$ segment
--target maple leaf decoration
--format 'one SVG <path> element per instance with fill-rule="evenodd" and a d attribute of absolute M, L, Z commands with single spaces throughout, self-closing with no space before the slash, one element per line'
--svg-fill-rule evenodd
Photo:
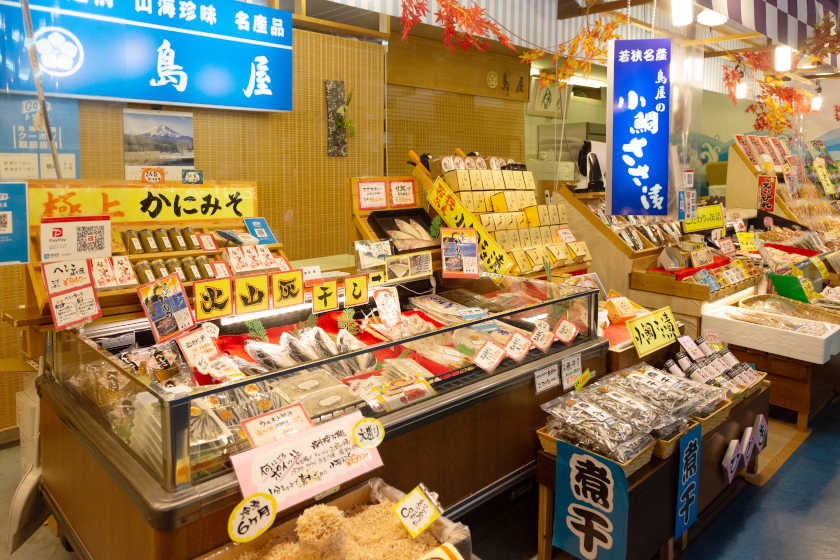
<path fill-rule="evenodd" d="M 488 38 L 493 38 L 509 49 L 516 50 L 515 46 L 499 24 L 487 15 L 486 11 L 473 1 L 471 7 L 466 7 L 456 0 L 437 0 L 438 9 L 434 13 L 436 22 L 444 28 L 444 44 L 453 53 L 457 47 L 463 50 L 474 48 L 483 52 L 489 48 Z M 428 0 L 402 0 L 401 6 L 402 38 L 406 38 L 413 27 L 422 22 L 429 13 Z"/>

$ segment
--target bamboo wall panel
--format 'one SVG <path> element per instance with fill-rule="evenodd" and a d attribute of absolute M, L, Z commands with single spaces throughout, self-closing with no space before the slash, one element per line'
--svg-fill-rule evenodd
<path fill-rule="evenodd" d="M 419 154 L 426 152 L 437 155 L 454 153 L 456 147 L 462 148 L 465 152 L 476 151 L 484 155 L 497 155 L 524 161 L 525 154 L 524 133 L 525 103 L 521 102 L 389 84 L 387 92 L 388 175 L 408 175 L 412 169 L 406 164 L 408 149 L 413 149 Z"/>

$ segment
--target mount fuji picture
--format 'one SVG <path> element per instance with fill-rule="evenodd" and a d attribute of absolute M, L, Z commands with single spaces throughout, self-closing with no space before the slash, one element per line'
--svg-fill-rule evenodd
<path fill-rule="evenodd" d="M 191 113 L 164 111 L 155 111 L 124 109 L 124 143 L 126 174 L 126 179 L 138 179 L 143 167 L 161 167 L 168 169 L 165 179 L 179 181 L 181 176 L 180 169 L 189 169 L 194 167 L 194 154 L 193 117 Z"/>

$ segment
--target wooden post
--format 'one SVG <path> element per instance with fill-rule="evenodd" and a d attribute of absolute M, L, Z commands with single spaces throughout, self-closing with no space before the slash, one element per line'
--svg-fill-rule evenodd
<path fill-rule="evenodd" d="M 294 14 L 299 15 L 306 16 L 307 12 L 307 8 L 306 4 L 307 0 L 295 0 L 294 7 Z"/>
<path fill-rule="evenodd" d="M 553 515 L 553 491 L 546 486 L 540 484 L 538 494 L 538 560 L 552 560 Z"/>

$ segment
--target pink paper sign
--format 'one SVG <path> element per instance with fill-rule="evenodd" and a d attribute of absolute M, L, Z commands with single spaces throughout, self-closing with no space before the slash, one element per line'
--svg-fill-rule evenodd
<path fill-rule="evenodd" d="M 280 440 L 230 457 L 244 497 L 259 492 L 267 493 L 276 498 L 279 512 L 337 486 L 384 465 L 376 448 L 366 449 L 358 448 L 353 444 L 351 436 L 354 425 L 362 418 L 361 412 L 357 411 L 334 420 L 320 424 L 304 431 L 289 435 Z"/>

